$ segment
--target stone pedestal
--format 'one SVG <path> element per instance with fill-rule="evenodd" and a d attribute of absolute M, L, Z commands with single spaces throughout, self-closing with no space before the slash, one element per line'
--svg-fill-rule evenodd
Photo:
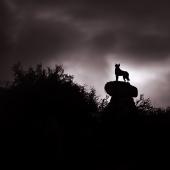
<path fill-rule="evenodd" d="M 107 110 L 108 112 L 112 114 L 112 117 L 119 118 L 128 117 L 132 115 L 132 113 L 134 113 L 136 108 L 133 97 L 137 97 L 138 96 L 138 92 L 137 88 L 131 85 L 130 84 L 130 83 L 118 81 L 114 81 L 110 82 L 107 82 L 105 85 L 105 89 L 106 93 L 110 95 L 111 97 L 111 99 L 108 105 Z"/>

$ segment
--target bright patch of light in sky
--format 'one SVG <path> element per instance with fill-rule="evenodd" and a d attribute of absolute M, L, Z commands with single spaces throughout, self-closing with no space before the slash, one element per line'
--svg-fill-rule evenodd
<path fill-rule="evenodd" d="M 118 57 L 108 57 L 108 59 L 105 66 L 99 67 L 97 67 L 97 61 L 95 66 L 85 60 L 72 60 L 63 62 L 62 61 L 65 72 L 69 74 L 74 75 L 74 81 L 82 85 L 86 85 L 87 89 L 89 89 L 92 87 L 96 88 L 97 95 L 103 98 L 107 95 L 104 89 L 106 82 L 111 81 L 115 81 L 115 65 L 116 63 L 120 63 L 120 68 L 125 71 L 128 71 L 130 79 L 130 84 L 138 88 L 138 99 L 140 95 L 140 94 L 144 94 L 145 99 L 146 98 L 151 98 L 152 102 L 158 104 L 160 104 L 160 102 L 156 100 L 160 98 L 160 96 L 155 95 L 158 93 L 155 93 L 155 89 L 161 91 L 162 90 L 164 94 L 166 90 L 163 86 L 160 90 L 158 89 L 160 88 L 157 83 L 159 79 L 162 83 L 162 84 L 166 83 L 166 80 L 160 78 L 165 76 L 169 70 L 169 66 L 166 62 L 164 68 L 153 65 L 147 66 L 146 65 L 142 66 L 134 65 L 136 64 L 126 62 L 122 60 L 122 61 L 115 59 Z M 55 61 L 52 61 L 50 65 L 54 66 Z M 119 77 L 119 81 L 123 81 L 123 77 Z"/>

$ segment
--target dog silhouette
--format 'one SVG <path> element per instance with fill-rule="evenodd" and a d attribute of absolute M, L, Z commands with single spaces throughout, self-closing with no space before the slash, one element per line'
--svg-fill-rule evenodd
<path fill-rule="evenodd" d="M 118 81 L 119 77 L 119 76 L 123 76 L 124 81 L 126 82 L 127 81 L 125 80 L 130 81 L 129 77 L 129 73 L 126 71 L 121 70 L 120 68 L 120 64 L 115 64 L 115 69 L 116 81 Z"/>

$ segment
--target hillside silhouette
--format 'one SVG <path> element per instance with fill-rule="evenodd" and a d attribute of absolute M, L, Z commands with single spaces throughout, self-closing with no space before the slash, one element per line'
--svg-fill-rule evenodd
<path fill-rule="evenodd" d="M 0 87 L 0 107 L 1 147 L 2 160 L 6 165 L 21 166 L 21 161 L 24 167 L 32 167 L 36 164 L 38 167 L 47 165 L 48 167 L 53 166 L 58 169 L 69 169 L 67 168 L 81 169 L 152 169 L 156 168 L 165 169 L 169 167 L 169 156 L 165 156 L 170 153 L 169 137 L 170 129 L 170 109 L 154 108 L 149 100 L 142 96 L 135 103 L 133 98 L 138 96 L 138 89 L 129 83 L 117 81 L 107 82 L 104 87 L 107 94 L 111 96 L 110 102 L 107 98 L 100 100 L 96 95 L 95 88 L 88 91 L 85 87 L 74 82 L 74 77 L 64 73 L 63 67 L 58 65 L 53 69 L 49 68 L 45 68 L 41 65 L 37 65 L 35 68 L 31 67 L 24 71 L 22 64 L 18 63 L 13 68 L 14 80 L 6 87 Z"/>

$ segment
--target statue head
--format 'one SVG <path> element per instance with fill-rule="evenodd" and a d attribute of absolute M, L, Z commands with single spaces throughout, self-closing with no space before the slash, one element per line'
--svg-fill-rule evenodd
<path fill-rule="evenodd" d="M 120 67 L 120 64 L 115 64 L 115 67 L 118 68 Z"/>

